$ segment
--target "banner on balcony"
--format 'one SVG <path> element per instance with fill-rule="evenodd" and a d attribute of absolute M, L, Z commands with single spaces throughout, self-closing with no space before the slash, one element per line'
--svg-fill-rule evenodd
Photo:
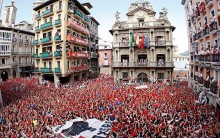
<path fill-rule="evenodd" d="M 58 126 L 52 128 L 53 133 L 58 137 L 65 137 L 84 138 L 91 138 L 95 136 L 100 137 L 107 137 L 109 134 L 111 130 L 111 124 L 106 122 L 101 121 L 96 119 L 89 119 L 85 121 L 81 118 L 77 118 L 72 120 L 66 122 L 66 123 L 62 125 L 58 125 Z"/>

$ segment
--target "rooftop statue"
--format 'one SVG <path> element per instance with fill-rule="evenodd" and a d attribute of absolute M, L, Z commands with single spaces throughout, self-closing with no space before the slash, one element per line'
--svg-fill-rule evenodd
<path fill-rule="evenodd" d="M 119 23 L 120 21 L 119 22 L 120 17 L 119 14 L 120 14 L 117 10 L 115 14 L 116 22 L 114 23 Z"/>

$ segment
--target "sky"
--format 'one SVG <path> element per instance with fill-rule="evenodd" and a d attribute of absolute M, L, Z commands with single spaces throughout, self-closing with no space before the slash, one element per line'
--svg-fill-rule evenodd
<path fill-rule="evenodd" d="M 90 12 L 93 17 L 100 23 L 99 30 L 99 37 L 104 40 L 107 41 L 111 42 L 112 40 L 112 36 L 109 32 L 110 28 L 111 29 L 115 22 L 115 15 L 116 11 L 120 11 L 120 21 L 126 21 L 127 19 L 126 13 L 128 12 L 128 9 L 131 2 L 134 2 L 138 0 L 80 0 L 78 1 L 82 3 L 86 2 L 90 2 L 93 7 Z M 188 50 L 188 46 L 187 31 L 185 14 L 183 5 L 181 5 L 181 1 L 179 0 L 148 0 L 151 4 L 153 6 L 154 10 L 156 13 L 156 18 L 160 17 L 159 16 L 159 13 L 165 6 L 168 10 L 168 18 L 172 25 L 172 26 L 176 27 L 176 29 L 173 33 L 174 43 L 174 45 L 177 45 L 180 53 L 185 51 Z M 18 23 L 23 20 L 31 22 L 32 12 L 33 2 L 37 0 L 14 0 L 17 8 L 18 9 L 16 19 L 16 23 Z M 3 0 L 4 2 L 3 7 L 6 5 L 10 4 L 11 0 Z M 106 43 L 104 41 L 100 41 L 100 43 Z M 107 45 L 109 43 L 107 42 L 106 42 Z"/>

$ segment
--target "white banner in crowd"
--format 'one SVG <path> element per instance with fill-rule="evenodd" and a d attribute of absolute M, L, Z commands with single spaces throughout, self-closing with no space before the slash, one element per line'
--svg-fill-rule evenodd
<path fill-rule="evenodd" d="M 144 85 L 140 86 L 134 88 L 136 89 L 147 89 L 149 87 L 147 85 Z"/>
<path fill-rule="evenodd" d="M 107 122 L 105 122 L 95 119 L 89 119 L 85 121 L 81 118 L 78 118 L 68 121 L 63 125 L 62 126 L 60 125 L 57 126 L 52 128 L 53 131 L 55 135 L 60 136 L 71 138 L 78 138 L 80 137 L 91 138 L 95 136 L 99 137 L 100 138 L 105 138 L 110 133 L 111 129 L 111 124 Z"/>

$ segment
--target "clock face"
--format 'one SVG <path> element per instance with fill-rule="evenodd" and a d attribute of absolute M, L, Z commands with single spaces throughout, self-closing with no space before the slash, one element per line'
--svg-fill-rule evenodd
<path fill-rule="evenodd" d="M 138 14 L 139 16 L 143 16 L 143 11 L 139 11 Z"/>

